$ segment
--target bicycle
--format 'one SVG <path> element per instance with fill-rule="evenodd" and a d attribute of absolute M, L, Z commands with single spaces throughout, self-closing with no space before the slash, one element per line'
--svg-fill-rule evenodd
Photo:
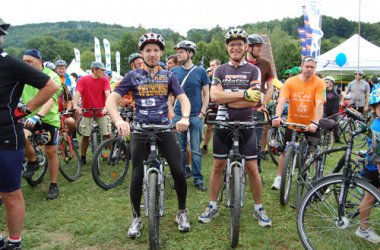
<path fill-rule="evenodd" d="M 30 142 L 33 147 L 35 151 L 35 155 L 38 161 L 37 169 L 33 169 L 34 174 L 29 178 L 29 177 L 24 176 L 24 172 L 27 170 L 27 166 L 28 160 L 26 157 L 23 162 L 23 166 L 22 175 L 27 182 L 30 186 L 34 187 L 41 183 L 47 171 L 48 167 L 48 159 L 44 153 L 41 147 L 43 147 L 50 139 L 50 133 L 45 131 L 41 129 L 36 131 L 31 135 L 29 137 Z"/>
<path fill-rule="evenodd" d="M 92 175 L 95 182 L 98 186 L 106 190 L 112 189 L 121 184 L 124 180 L 129 168 L 129 162 L 131 158 L 130 148 L 130 143 L 129 139 L 118 135 L 117 130 L 115 127 L 113 130 L 113 138 L 107 139 L 105 140 L 98 146 L 93 155 L 92 162 Z M 133 112 L 127 111 L 124 107 L 120 112 L 121 117 L 125 120 L 132 121 L 133 119 Z"/>
<path fill-rule="evenodd" d="M 144 203 L 145 215 L 149 220 L 149 243 L 150 249 L 159 249 L 159 223 L 160 217 L 164 215 L 165 185 L 166 176 L 164 173 L 164 169 L 165 163 L 164 159 L 160 156 L 157 145 L 157 133 L 168 133 L 173 132 L 175 125 L 172 124 L 168 125 L 140 125 L 134 124 L 133 126 L 132 133 L 137 134 L 148 134 L 150 152 L 147 160 L 143 161 L 144 171 L 143 187 L 144 197 Z"/>
<path fill-rule="evenodd" d="M 90 142 L 89 140 L 91 151 L 93 154 L 97 148 L 102 140 L 99 127 L 95 119 L 96 119 L 97 115 L 98 112 L 103 110 L 103 108 L 89 108 L 87 109 L 82 109 L 82 112 L 92 112 L 93 114 L 93 118 L 91 122 L 91 128 L 92 126 L 90 137 Z M 82 124 L 83 114 L 82 114 L 78 120 L 77 127 L 77 131 L 82 137 L 83 135 L 83 130 L 84 128 Z"/>
<path fill-rule="evenodd" d="M 360 127 L 351 134 L 344 158 L 344 165 L 342 173 L 334 173 L 318 180 L 312 183 L 309 189 L 304 196 L 299 206 L 297 217 L 297 228 L 299 236 L 303 245 L 307 249 L 322 249 L 326 248 L 331 249 L 378 249 L 377 245 L 368 242 L 354 236 L 356 228 L 360 225 L 359 216 L 359 206 L 366 191 L 375 198 L 375 202 L 367 205 L 371 207 L 371 223 L 375 228 L 379 229 L 380 219 L 380 192 L 366 180 L 361 178 L 359 174 L 355 172 L 351 165 L 352 160 L 351 157 L 354 144 L 354 138 L 367 131 L 367 127 L 364 122 L 360 121 Z"/>
<path fill-rule="evenodd" d="M 59 169 L 61 173 L 67 180 L 72 181 L 78 180 L 81 174 L 82 162 L 81 162 L 78 150 L 78 145 L 73 145 L 73 141 L 72 137 L 68 133 L 68 129 L 64 123 L 64 116 L 75 113 L 75 109 L 67 110 L 60 112 L 61 128 L 59 132 L 58 148 L 59 162 Z"/>
<path fill-rule="evenodd" d="M 217 128 L 230 130 L 232 135 L 232 147 L 228 155 L 226 168 L 224 173 L 225 183 L 224 189 L 226 190 L 226 207 L 230 208 L 230 235 L 231 247 L 235 248 L 239 241 L 241 208 L 244 207 L 245 187 L 246 178 L 245 156 L 240 154 L 239 144 L 239 140 L 241 137 L 240 131 L 244 129 L 255 129 L 257 126 L 268 125 L 268 122 L 264 121 L 259 122 L 255 121 L 209 121 L 206 123 L 214 125 Z M 221 196 L 223 198 L 223 190 Z"/>

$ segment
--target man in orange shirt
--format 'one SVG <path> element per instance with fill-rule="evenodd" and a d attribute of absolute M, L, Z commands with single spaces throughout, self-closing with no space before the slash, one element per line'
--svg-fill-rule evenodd
<path fill-rule="evenodd" d="M 312 57 L 303 57 L 301 65 L 302 72 L 300 74 L 290 78 L 286 81 L 284 86 L 282 87 L 276 110 L 276 116 L 272 122 L 272 126 L 279 127 L 282 122 L 282 114 L 284 110 L 285 103 L 289 102 L 288 117 L 288 122 L 308 125 L 305 134 L 308 137 L 319 137 L 319 133 L 316 133 L 319 121 L 323 115 L 323 105 L 325 101 L 324 93 L 325 87 L 323 80 L 316 76 L 315 73 L 317 61 Z M 272 190 L 278 190 L 280 186 L 283 163 L 285 153 L 283 152 L 280 157 L 278 164 L 278 170 L 277 175 L 272 186 Z M 292 130 L 287 128 L 285 132 L 285 141 L 284 146 L 286 142 L 291 140 L 291 136 Z"/>

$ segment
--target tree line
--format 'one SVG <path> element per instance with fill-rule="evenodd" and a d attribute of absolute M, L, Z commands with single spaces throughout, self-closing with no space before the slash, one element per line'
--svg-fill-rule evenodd
<path fill-rule="evenodd" d="M 199 64 L 203 56 L 205 68 L 211 59 L 217 58 L 224 62 L 228 60 L 225 49 L 224 38 L 227 29 L 217 26 L 210 29 L 190 29 L 185 37 L 170 29 L 148 29 L 141 27 L 124 27 L 120 25 L 112 25 L 95 22 L 79 21 L 67 21 L 69 22 L 45 23 L 31 24 L 16 26 L 11 26 L 4 47 L 9 54 L 20 57 L 26 49 L 37 48 L 41 50 L 45 61 L 49 60 L 53 62 L 59 59 L 65 59 L 69 64 L 74 56 L 73 48 L 78 48 L 81 52 L 81 62 L 82 68 L 87 69 L 94 58 L 94 37 L 101 39 L 106 38 L 111 42 L 112 68 L 116 70 L 115 59 L 115 52 L 120 50 L 121 58 L 121 74 L 129 70 L 127 63 L 128 55 L 134 52 L 138 52 L 137 43 L 140 36 L 146 32 L 155 32 L 160 33 L 165 37 L 167 48 L 164 53 L 165 57 L 174 53 L 174 45 L 181 40 L 187 39 L 197 43 L 197 52 L 195 56 L 195 63 Z M 240 26 L 250 34 L 254 33 L 269 35 L 279 80 L 286 77 L 284 70 L 300 64 L 300 45 L 298 40 L 297 27 L 303 25 L 303 16 L 295 18 L 287 18 L 247 24 Z M 322 29 L 324 33 L 322 40 L 321 49 L 323 53 L 333 48 L 357 32 L 359 23 L 342 18 L 335 18 L 322 16 Z M 375 44 L 380 46 L 380 23 L 361 23 L 361 35 L 366 39 Z"/>

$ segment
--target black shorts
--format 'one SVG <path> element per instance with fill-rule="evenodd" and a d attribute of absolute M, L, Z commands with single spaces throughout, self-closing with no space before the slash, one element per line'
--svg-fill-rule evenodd
<path fill-rule="evenodd" d="M 214 154 L 213 155 L 215 159 L 227 159 L 230 150 L 232 145 L 232 131 L 227 129 L 215 129 L 213 139 L 213 150 Z M 257 159 L 257 142 L 256 133 L 251 128 L 250 130 L 246 129 L 242 129 L 240 132 L 239 145 L 240 145 L 239 149 L 241 154 L 245 156 L 246 161 L 255 160 Z"/>
<path fill-rule="evenodd" d="M 367 169 L 364 169 L 362 173 L 363 173 L 362 176 L 367 179 L 368 179 L 370 184 L 371 184 L 377 188 L 379 188 L 380 185 L 378 177 L 379 174 L 378 171 L 371 171 Z"/>
<path fill-rule="evenodd" d="M 320 132 L 310 133 L 312 132 L 303 132 L 303 133 L 306 137 L 307 142 L 308 140 L 309 145 L 319 145 L 321 140 L 321 137 Z M 287 142 L 291 141 L 291 138 L 293 130 L 288 128 L 285 129 L 284 142 L 283 147 L 278 148 L 279 153 L 280 152 L 284 152 L 286 145 Z"/>
<path fill-rule="evenodd" d="M 23 166 L 23 162 L 25 155 L 24 149 L 17 149 L 19 150 L 1 151 L 0 152 L 0 192 L 8 193 L 13 192 L 21 188 L 21 173 Z"/>
<path fill-rule="evenodd" d="M 51 137 L 47 144 L 46 144 L 47 146 L 58 145 L 59 132 L 59 128 L 53 126 L 45 123 L 40 124 L 38 123 L 37 122 L 33 128 L 28 127 L 24 127 L 24 129 L 26 129 L 32 132 L 33 133 L 36 131 L 40 130 L 42 126 L 42 130 L 44 130 L 50 132 L 50 135 Z"/>

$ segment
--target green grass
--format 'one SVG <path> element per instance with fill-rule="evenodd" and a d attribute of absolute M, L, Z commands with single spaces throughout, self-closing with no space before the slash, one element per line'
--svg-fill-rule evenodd
<path fill-rule="evenodd" d="M 148 249 L 148 222 L 146 218 L 142 219 L 144 224 L 141 238 L 134 240 L 128 239 L 127 233 L 132 217 L 129 195 L 130 169 L 126 179 L 122 185 L 117 188 L 105 192 L 95 184 L 91 176 L 90 163 L 84 166 L 81 178 L 75 182 L 68 182 L 61 175 L 59 179 L 60 197 L 56 200 L 50 201 L 46 200 L 49 178 L 47 173 L 42 184 L 35 188 L 30 187 L 23 179 L 22 188 L 26 205 L 25 227 L 22 235 L 24 249 Z M 276 167 L 270 159 L 263 161 L 263 173 L 264 183 L 263 197 L 265 209 L 273 222 L 272 228 L 261 228 L 252 216 L 253 202 L 247 183 L 246 202 L 242 211 L 241 220 L 240 237 L 238 249 L 303 249 L 298 237 L 295 219 L 296 211 L 287 206 L 280 206 L 279 201 L 279 192 L 269 189 L 276 174 Z M 165 214 L 160 223 L 160 237 L 162 249 L 229 249 L 229 210 L 221 203 L 221 215 L 208 224 L 202 224 L 197 221 L 199 214 L 203 212 L 209 201 L 209 192 L 201 192 L 194 187 L 191 179 L 189 179 L 187 204 L 191 226 L 191 233 L 180 233 L 174 220 L 177 209 L 177 200 L 174 190 L 166 200 L 165 209 Z M 203 172 L 206 186 L 209 186 L 209 177 L 211 172 L 212 162 L 211 152 L 203 158 Z M 5 213 L 2 205 L 0 209 L 0 230 L 5 232 Z M 339 157 L 328 157 L 328 164 L 332 165 Z"/>

